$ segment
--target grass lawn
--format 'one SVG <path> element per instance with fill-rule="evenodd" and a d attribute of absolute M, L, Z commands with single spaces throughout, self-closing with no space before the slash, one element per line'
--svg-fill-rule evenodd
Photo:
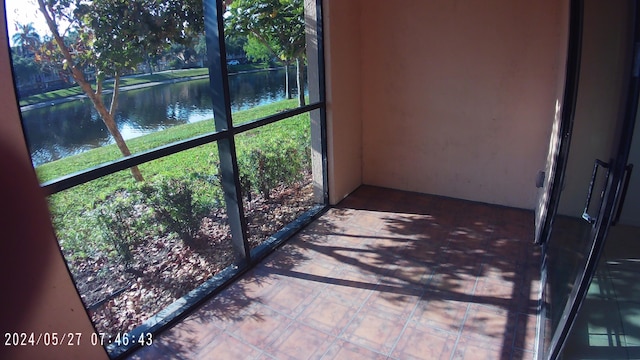
<path fill-rule="evenodd" d="M 87 219 L 92 209 L 100 202 L 121 189 L 134 188 L 136 184 L 129 171 L 125 170 L 72 188 L 50 196 L 49 201 L 52 217 L 62 246 L 77 248 L 79 257 L 90 255 L 80 249 L 91 244 L 89 239 L 95 236 L 95 229 Z M 206 206 L 220 206 L 221 192 L 215 180 L 217 174 L 218 152 L 216 143 L 212 143 L 139 165 L 141 172 L 147 182 L 173 178 L 182 179 L 187 178 L 196 179 L 194 193 L 197 198 L 207 203 Z M 308 114 L 303 114 L 266 126 L 251 130 L 236 137 L 236 146 L 239 157 L 261 147 L 267 148 L 275 142 L 277 147 L 282 149 L 284 145 L 308 148 L 310 139 L 310 123 Z M 109 145 L 41 165 L 35 169 L 41 182 L 51 180 L 119 158 L 121 154 L 115 145 Z M 181 125 L 126 141 L 133 154 L 177 141 L 210 132 L 214 127 L 213 119 L 196 123 Z M 270 115 L 282 110 L 297 107 L 297 99 L 291 99 L 234 113 L 234 122 L 240 123 Z"/>
<path fill-rule="evenodd" d="M 45 182 L 119 158 L 122 156 L 114 143 L 106 146 L 90 150 L 83 153 L 40 165 L 35 169 L 41 182 Z M 175 126 L 168 129 L 128 140 L 127 143 L 132 153 L 138 153 L 177 141 L 212 132 L 215 128 L 213 119 L 194 123 Z M 234 123 L 238 124 L 265 117 L 283 110 L 297 108 L 297 99 L 290 99 L 234 113 L 233 117 Z M 275 123 L 268 127 L 269 131 L 281 131 L 280 127 L 285 126 L 289 121 Z M 303 116 L 309 115 L 301 115 L 294 118 L 298 119 Z"/>

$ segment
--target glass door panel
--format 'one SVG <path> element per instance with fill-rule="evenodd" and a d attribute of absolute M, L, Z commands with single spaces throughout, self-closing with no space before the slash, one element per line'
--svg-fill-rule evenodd
<path fill-rule="evenodd" d="M 592 253 L 596 239 L 603 238 L 601 209 L 610 205 L 612 179 L 610 171 L 616 154 L 617 146 L 626 103 L 632 51 L 633 7 L 634 1 L 603 2 L 596 0 L 583 0 L 582 5 L 582 39 L 578 89 L 568 157 L 560 196 L 548 240 L 545 246 L 545 260 L 543 266 L 543 318 L 539 359 L 555 358 L 561 348 L 575 313 L 575 305 L 579 304 L 581 287 L 584 278 L 590 276 L 590 260 L 598 257 Z"/>
<path fill-rule="evenodd" d="M 580 359 L 597 357 L 611 359 L 640 359 L 640 281 L 640 209 L 640 173 L 630 165 L 640 165 L 640 126 L 635 126 L 632 143 L 620 199 L 613 217 L 616 224 L 609 228 L 601 257 L 581 308 L 562 352 L 562 359 Z"/>

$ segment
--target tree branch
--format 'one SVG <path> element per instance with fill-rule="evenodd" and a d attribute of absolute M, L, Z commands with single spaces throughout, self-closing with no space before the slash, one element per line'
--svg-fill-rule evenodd
<path fill-rule="evenodd" d="M 109 111 L 110 114 L 115 117 L 115 115 L 114 114 L 117 108 L 119 95 L 120 77 L 121 77 L 120 72 L 119 70 L 116 70 L 115 75 L 113 87 L 113 90 L 111 103 Z"/>
<path fill-rule="evenodd" d="M 83 72 L 77 67 L 69 50 L 62 38 L 59 32 L 58 27 L 52 15 L 55 13 L 52 7 L 45 5 L 44 0 L 37 0 L 40 10 L 44 16 L 48 26 L 53 35 L 55 40 L 67 63 L 71 70 L 73 78 L 89 98 L 115 141 L 123 156 L 129 156 L 131 153 L 116 125 L 115 121 L 111 113 L 107 110 L 101 97 L 93 89 L 86 79 Z M 130 167 L 130 169 L 136 182 L 144 180 L 137 166 Z"/>
<path fill-rule="evenodd" d="M 50 31 L 51 31 L 58 46 L 63 55 L 68 66 L 71 70 L 73 77 L 83 90 L 91 97 L 90 94 L 95 96 L 95 93 L 86 80 L 83 73 L 79 70 L 74 62 L 70 52 L 63 39 L 59 33 L 58 26 L 53 17 L 54 10 L 49 6 L 45 5 L 44 0 L 38 0 L 39 8 L 44 16 Z"/>
<path fill-rule="evenodd" d="M 96 90 L 96 94 L 97 96 L 101 96 L 102 95 L 103 87 L 103 79 L 100 77 L 96 77 L 96 85 L 97 89 Z"/>

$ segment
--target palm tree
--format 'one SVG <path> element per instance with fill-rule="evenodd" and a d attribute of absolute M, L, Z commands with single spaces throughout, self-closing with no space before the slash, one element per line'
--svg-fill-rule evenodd
<path fill-rule="evenodd" d="M 15 27 L 19 31 L 12 36 L 13 42 L 21 48 L 22 56 L 26 56 L 29 54 L 33 54 L 39 46 L 41 42 L 40 37 L 35 28 L 33 23 L 24 24 L 20 24 L 16 22 Z"/>

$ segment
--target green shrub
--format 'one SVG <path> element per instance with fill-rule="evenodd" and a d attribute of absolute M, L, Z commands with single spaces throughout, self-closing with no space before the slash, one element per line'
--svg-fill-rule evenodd
<path fill-rule="evenodd" d="M 100 237 L 94 232 L 99 226 L 93 217 L 83 217 L 72 215 L 54 219 L 60 246 L 69 260 L 73 261 L 85 259 L 89 257 L 96 258 L 103 254 L 108 254 L 111 249 L 103 244 Z"/>
<path fill-rule="evenodd" d="M 219 175 L 214 175 L 199 173 L 191 173 L 188 178 L 188 180 L 194 190 L 193 192 L 194 200 L 206 209 L 223 208 L 225 204 L 223 191 Z M 212 165 L 215 170 L 219 168 L 218 161 Z"/>
<path fill-rule="evenodd" d="M 165 226 L 167 231 L 176 233 L 187 245 L 193 245 L 193 242 L 200 228 L 201 219 L 208 213 L 209 209 L 196 200 L 194 193 L 192 180 L 188 179 L 170 179 L 160 178 L 155 181 L 143 184 L 140 188 L 148 204 L 154 208 L 155 215 L 159 222 Z"/>
<path fill-rule="evenodd" d="M 105 256 L 110 256 L 113 249 L 109 244 L 105 242 L 100 231 L 101 225 L 95 215 L 94 206 L 93 202 L 84 201 L 74 196 L 64 196 L 69 194 L 60 193 L 50 196 L 49 201 L 50 210 L 52 217 L 52 221 L 56 230 L 56 235 L 59 241 L 60 246 L 68 260 L 76 261 L 85 259 L 89 257 L 93 258 L 97 258 Z"/>
<path fill-rule="evenodd" d="M 114 193 L 98 204 L 93 212 L 95 218 L 100 226 L 102 238 L 110 245 L 120 261 L 128 265 L 133 259 L 133 255 L 132 251 L 134 247 L 145 240 L 151 227 L 148 226 L 151 219 L 151 212 L 147 205 L 142 203 L 140 193 L 133 191 L 123 189 Z"/>
<path fill-rule="evenodd" d="M 308 160 L 306 151 L 302 148 L 298 142 L 291 140 L 279 141 L 275 139 L 260 140 L 256 137 L 252 148 L 241 152 L 238 157 L 238 163 L 240 174 L 240 181 L 246 196 L 250 199 L 252 191 L 261 194 L 264 198 L 269 199 L 271 191 L 281 184 L 288 185 L 300 180 L 307 165 Z"/>

